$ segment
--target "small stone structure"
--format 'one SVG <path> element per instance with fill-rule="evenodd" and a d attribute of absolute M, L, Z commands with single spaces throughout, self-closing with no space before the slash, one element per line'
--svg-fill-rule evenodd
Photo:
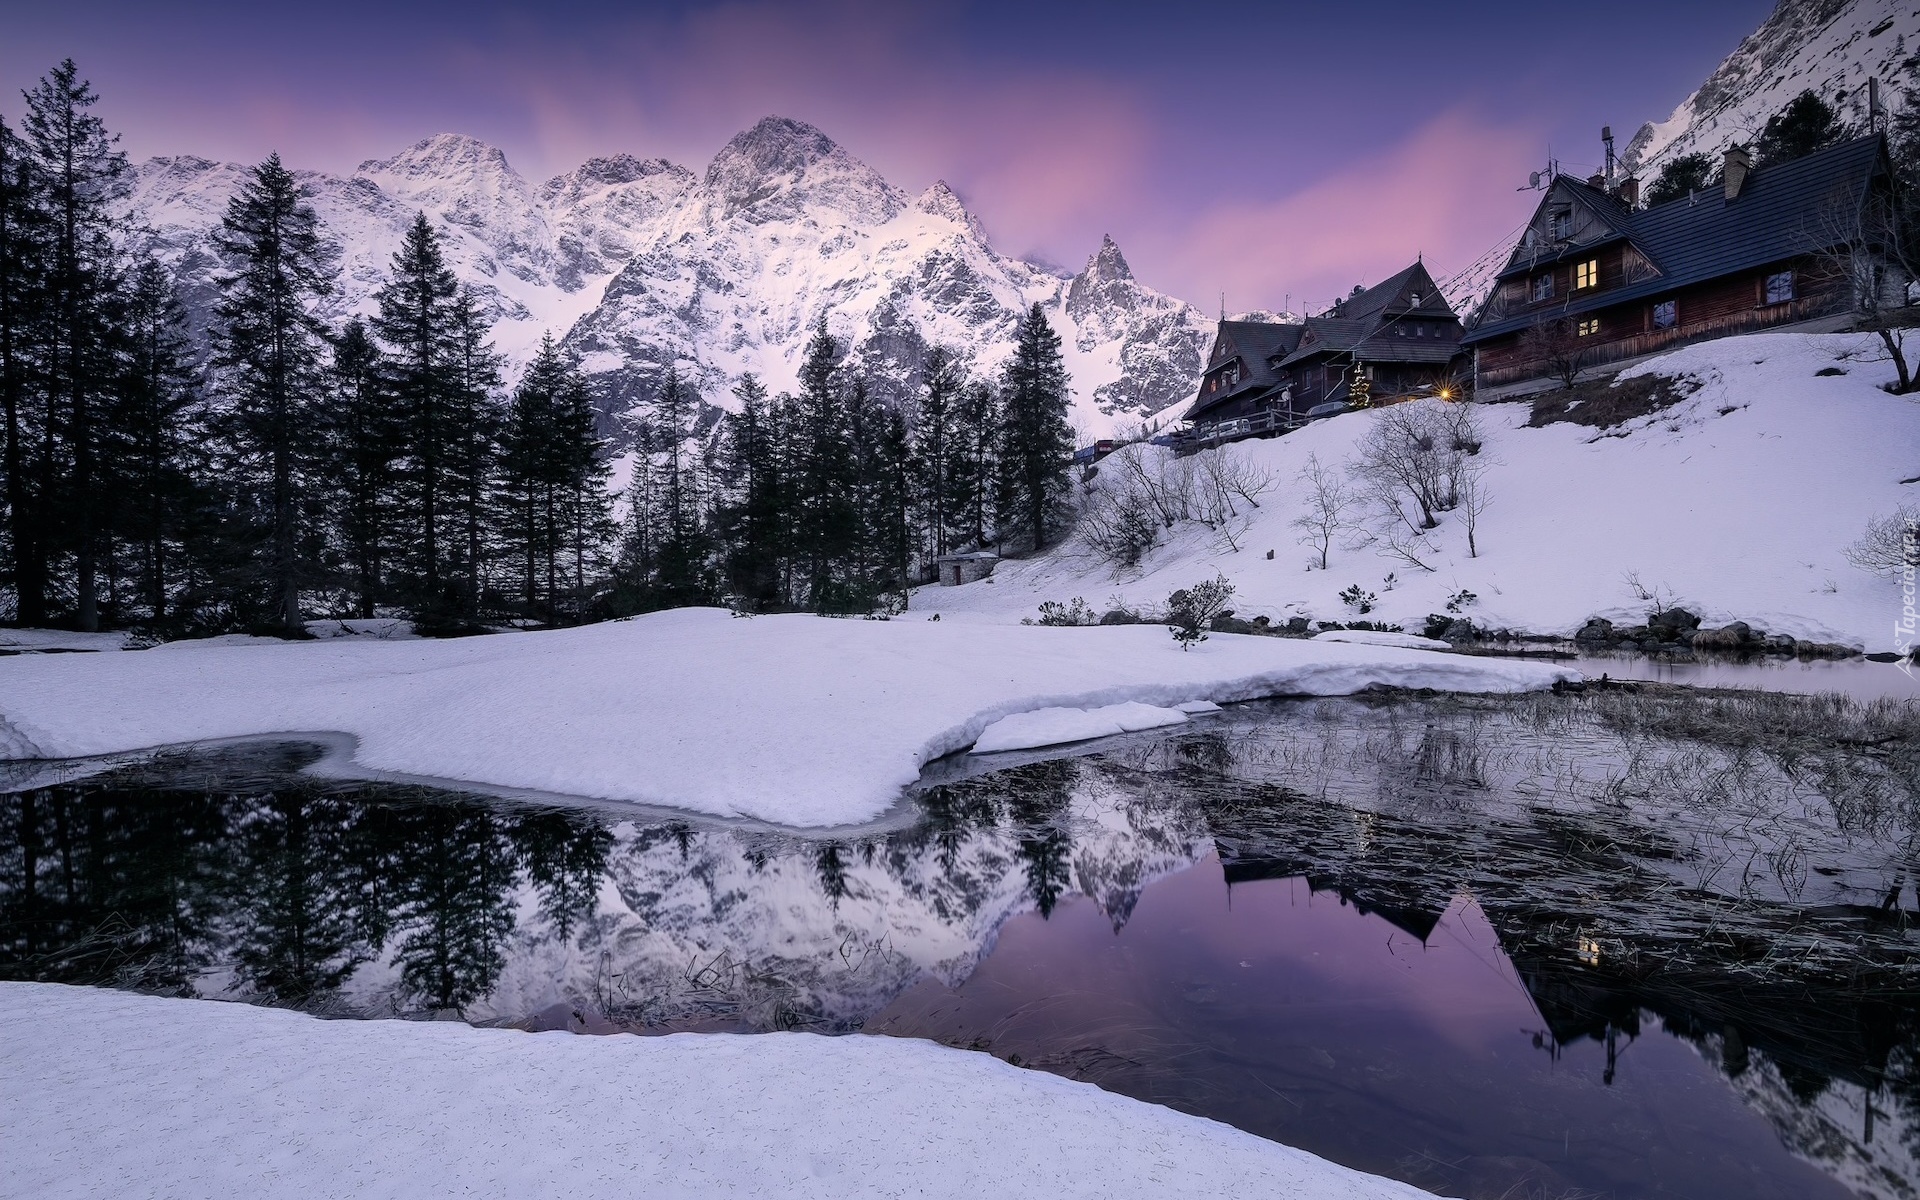
<path fill-rule="evenodd" d="M 990 577 L 1000 557 L 992 552 L 978 551 L 968 553 L 944 555 L 936 559 L 939 581 L 942 586 L 957 586 Z"/>

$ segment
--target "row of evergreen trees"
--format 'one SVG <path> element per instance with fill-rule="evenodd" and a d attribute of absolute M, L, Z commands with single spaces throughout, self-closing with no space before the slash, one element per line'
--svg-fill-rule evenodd
<path fill-rule="evenodd" d="M 738 410 L 725 414 L 706 454 L 690 452 L 689 404 L 679 377 L 670 371 L 653 419 L 641 425 L 619 576 L 639 589 L 628 605 L 653 607 L 724 600 L 748 611 L 863 612 L 904 607 L 905 592 L 942 553 L 1010 540 L 1038 547 L 1056 530 L 1067 496 L 1073 443 L 1060 341 L 1037 304 L 1024 315 L 997 389 L 968 375 L 957 357 L 936 345 L 922 362 L 923 383 L 910 411 L 880 403 L 841 363 L 841 349 L 821 322 L 808 345 L 796 393 L 770 396 L 751 374 L 733 388 Z"/>
<path fill-rule="evenodd" d="M 0 120 L 0 398 L 4 398 L 5 521 L 0 556 L 14 619 L 23 625 L 150 626 L 158 630 L 272 628 L 298 634 L 309 615 L 370 616 L 390 605 L 428 619 L 466 621 L 509 606 L 554 617 L 564 597 L 577 608 L 590 558 L 610 533 L 603 460 L 585 382 L 546 343 L 510 400 L 502 401 L 499 365 L 477 297 L 459 286 L 424 215 L 413 224 L 378 295 L 378 315 L 332 331 L 315 314 L 333 275 L 332 251 L 297 181 L 273 156 L 252 171 L 230 203 L 214 242 L 225 263 L 210 330 L 196 338 L 164 264 L 128 248 L 138 239 L 117 214 L 128 190 L 126 160 L 92 109 L 98 98 L 68 60 L 30 90 L 18 134 Z"/>
<path fill-rule="evenodd" d="M 750 376 L 735 387 L 740 409 L 713 429 L 695 392 L 671 369 L 651 415 L 634 426 L 634 475 L 624 530 L 614 524 L 607 449 L 586 380 L 547 338 L 509 396 L 481 299 L 455 280 L 434 225 L 418 216 L 376 294 L 377 313 L 332 329 L 318 316 L 336 270 L 331 247 L 299 183 L 274 155 L 250 172 L 217 230 L 219 296 L 204 330 L 193 329 L 169 272 L 120 216 L 130 187 L 127 161 L 93 109 L 98 97 L 67 60 L 29 90 L 18 133 L 0 118 L 0 399 L 4 399 L 4 521 L 0 521 L 0 617 L 20 624 L 150 628 L 163 635 L 245 629 L 301 633 L 308 618 L 403 614 L 446 630 L 509 617 L 556 623 L 696 602 L 854 613 L 897 604 L 936 554 L 1009 536 L 1038 546 L 1050 534 L 1066 495 L 1072 445 L 1059 340 L 1037 306 L 1021 319 L 1016 352 L 995 389 L 968 376 L 948 352 L 931 351 L 912 415 L 876 400 L 821 325 L 809 347 L 797 395 L 771 396 Z"/>

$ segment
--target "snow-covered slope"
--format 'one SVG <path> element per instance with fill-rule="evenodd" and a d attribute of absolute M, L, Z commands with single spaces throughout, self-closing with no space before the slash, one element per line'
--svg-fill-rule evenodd
<path fill-rule="evenodd" d="M 607 1038 L 476 1029 L 456 1023 L 326 1021 L 271 1009 L 38 984 L 0 983 L 0 1071 L 18 1084 L 0 1091 L 10 1195 L 60 1197 L 123 1195 L 298 1197 L 432 1196 L 709 1197 L 954 1198 L 1212 1197 L 1227 1193 L 1346 1200 L 1419 1200 L 1428 1194 L 1220 1124 L 966 1051 L 911 1039 L 784 1034 Z"/>
<path fill-rule="evenodd" d="M 1419 540 L 1426 571 L 1360 541 L 1362 529 L 1350 527 L 1335 541 L 1328 571 L 1312 569 L 1295 520 L 1306 511 L 1300 473 L 1309 454 L 1338 471 L 1379 414 L 1362 412 L 1331 418 L 1279 439 L 1237 443 L 1224 450 L 1271 479 L 1273 487 L 1217 529 L 1193 521 L 1172 528 L 1136 568 L 1114 570 L 1076 538 L 1043 557 L 1001 564 L 991 582 L 916 591 L 913 608 L 1001 621 L 1033 616 L 1039 603 L 1083 597 L 1100 612 L 1113 598 L 1151 612 L 1163 607 L 1170 592 L 1223 573 L 1236 585 L 1239 615 L 1350 621 L 1361 615 L 1338 597 L 1350 585 L 1375 595 L 1367 619 L 1399 623 L 1416 632 L 1463 589 L 1478 597 L 1461 612 L 1481 627 L 1571 635 L 1592 615 L 1627 624 L 1644 622 L 1650 606 L 1634 585 L 1700 614 L 1711 627 L 1742 619 L 1778 635 L 1891 650 L 1902 604 L 1898 583 L 1854 568 L 1843 555 L 1869 521 L 1920 499 L 1920 405 L 1880 389 L 1894 375 L 1872 336 L 1770 334 L 1725 339 L 1674 351 L 1629 372 L 1668 374 L 1693 391 L 1675 406 L 1609 429 L 1562 423 L 1530 429 L 1526 402 L 1486 406 L 1480 413 L 1491 502 L 1478 522 L 1478 557 L 1469 556 L 1460 513 L 1442 514 L 1440 527 Z M 1094 486 L 1116 477 L 1120 466 L 1109 459 Z M 1179 461 L 1199 470 L 1205 455 Z"/>
<path fill-rule="evenodd" d="M 1716 155 L 1732 142 L 1752 143 L 1768 120 L 1803 90 L 1811 89 L 1836 108 L 1844 122 L 1863 129 L 1867 122 L 1868 78 L 1878 78 L 1885 100 L 1897 105 L 1899 90 L 1920 74 L 1920 7 L 1911 0 L 1782 0 L 1765 22 L 1744 40 L 1666 120 L 1644 124 L 1624 150 L 1628 167 L 1649 175 L 1670 158 L 1697 151 Z"/>
<path fill-rule="evenodd" d="M 446 236 L 450 264 L 486 300 L 497 344 L 517 368 L 547 331 L 582 357 L 611 418 L 651 403 L 666 364 L 676 363 L 708 402 L 725 406 L 737 375 L 754 370 L 776 390 L 792 386 L 807 337 L 823 316 L 883 397 L 901 399 L 916 385 L 920 353 L 937 340 L 991 372 L 1006 357 L 1019 313 L 1039 302 L 1063 337 L 1076 393 L 1076 423 L 1097 436 L 1185 400 L 1196 379 L 1212 328 L 1195 308 L 1137 283 L 1118 247 L 1107 239 L 1079 274 L 1067 279 L 994 251 L 981 224 L 943 181 L 912 197 L 809 125 L 771 116 L 729 141 L 700 176 L 659 158 L 601 157 L 537 186 L 520 177 L 497 148 L 451 133 L 428 138 L 392 157 L 364 162 L 351 177 L 298 172 L 340 256 L 338 279 L 322 313 L 333 322 L 366 312 L 411 219 L 424 210 Z M 247 168 L 182 156 L 147 160 L 137 170 L 130 215 L 185 282 L 190 303 L 203 317 L 213 298 L 210 235 Z"/>

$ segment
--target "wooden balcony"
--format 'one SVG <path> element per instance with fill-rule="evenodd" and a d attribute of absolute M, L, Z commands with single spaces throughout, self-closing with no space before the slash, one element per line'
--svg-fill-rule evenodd
<path fill-rule="evenodd" d="M 1638 358 L 1687 344 L 1792 324 L 1832 313 L 1835 305 L 1831 297 L 1811 296 L 1780 304 L 1759 307 L 1668 329 L 1647 331 L 1618 338 L 1597 340 L 1581 357 L 1582 372 L 1614 362 Z M 1505 366 L 1480 369 L 1476 385 L 1481 388 L 1493 388 L 1549 375 L 1547 367 L 1536 360 Z"/>

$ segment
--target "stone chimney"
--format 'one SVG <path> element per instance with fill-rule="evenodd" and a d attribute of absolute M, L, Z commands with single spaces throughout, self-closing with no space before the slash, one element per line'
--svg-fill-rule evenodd
<path fill-rule="evenodd" d="M 1628 175 L 1621 180 L 1617 190 L 1617 196 L 1621 203 L 1630 209 L 1637 207 L 1639 200 L 1639 183 L 1636 176 Z"/>
<path fill-rule="evenodd" d="M 1723 161 L 1723 175 L 1725 191 L 1725 199 L 1729 202 L 1736 200 L 1743 187 L 1752 165 L 1751 155 L 1742 145 L 1734 144 L 1725 151 Z"/>

